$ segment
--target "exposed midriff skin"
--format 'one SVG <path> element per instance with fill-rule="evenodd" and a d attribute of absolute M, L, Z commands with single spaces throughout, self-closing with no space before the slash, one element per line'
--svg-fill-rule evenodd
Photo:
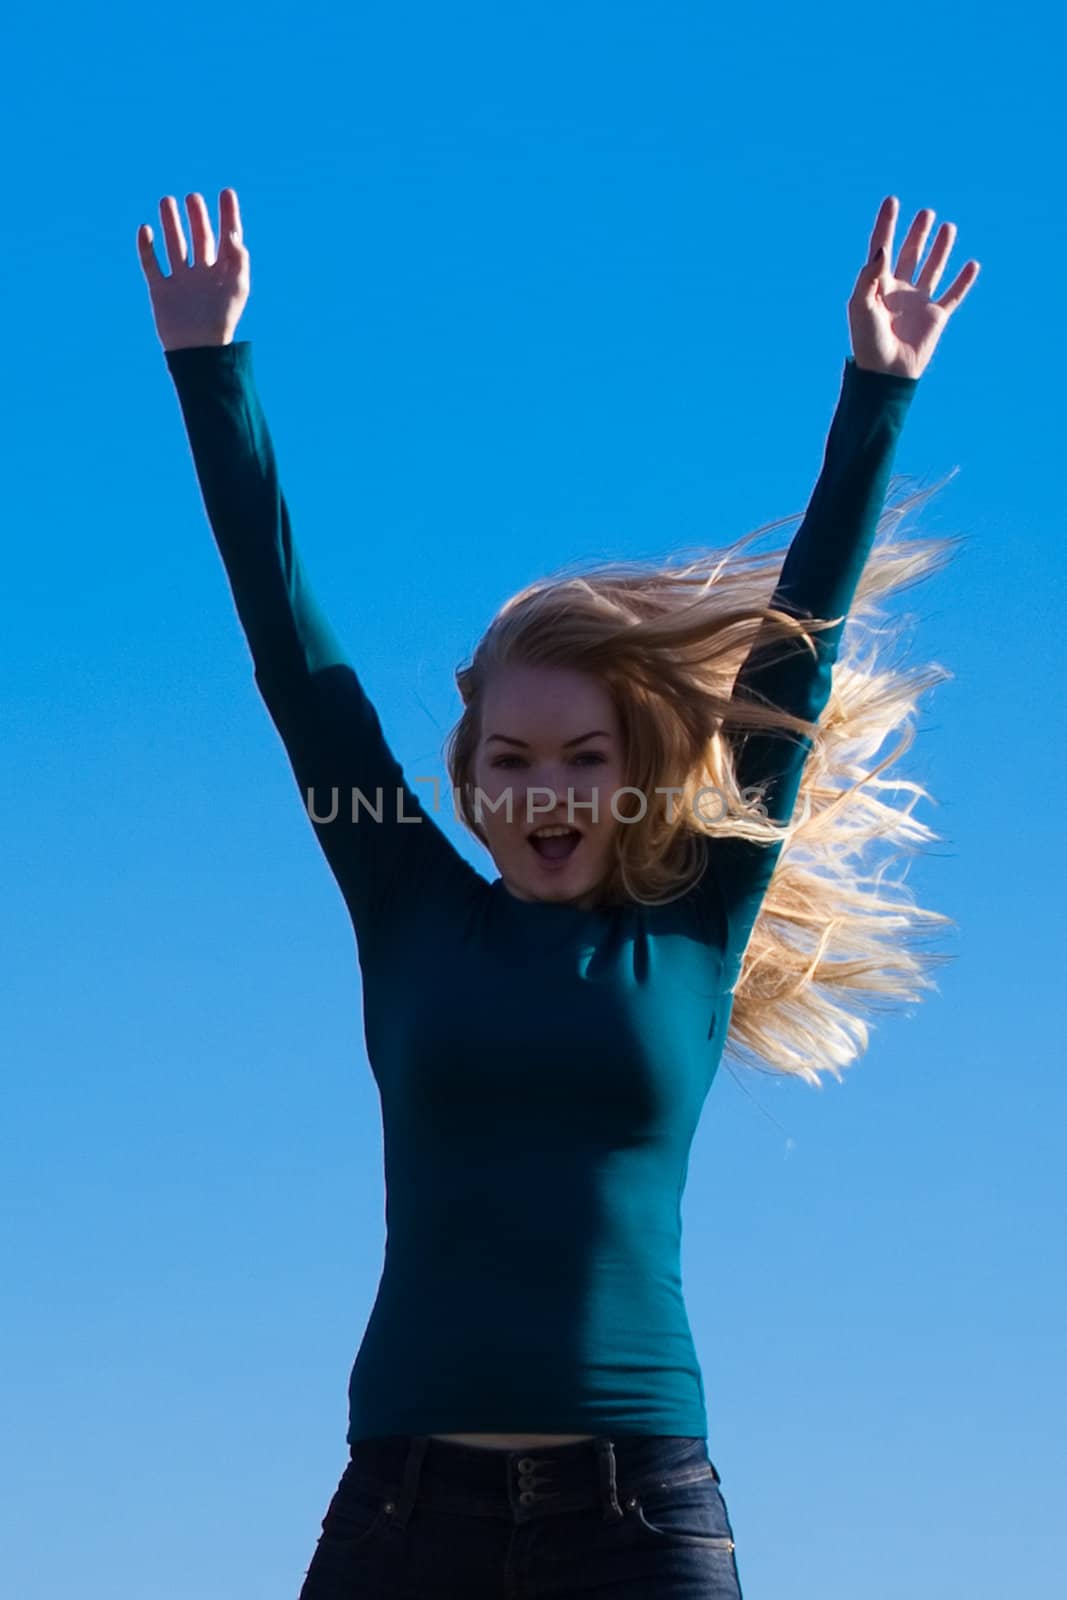
<path fill-rule="evenodd" d="M 450 1442 L 486 1448 L 515 1449 L 526 1449 L 579 1442 L 593 1438 L 589 1435 L 566 1435 L 528 1434 L 520 1435 L 498 1434 L 473 1434 L 430 1435 L 430 1437 Z"/>

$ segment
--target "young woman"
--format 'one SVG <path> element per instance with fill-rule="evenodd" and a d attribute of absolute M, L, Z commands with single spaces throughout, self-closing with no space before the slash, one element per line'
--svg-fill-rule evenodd
<path fill-rule="evenodd" d="M 706 1440 L 708 1414 L 680 1281 L 680 1209 L 692 1137 L 725 1047 L 812 1082 L 850 1062 L 867 1042 L 859 1005 L 894 1002 L 928 983 L 905 937 L 937 917 L 858 869 L 867 844 L 911 845 L 930 833 L 909 815 L 918 786 L 888 781 L 871 761 L 939 672 L 901 674 L 851 648 L 871 600 L 929 571 L 950 541 L 875 542 L 897 440 L 921 374 L 980 270 L 972 260 L 935 300 L 955 231 L 944 224 L 916 278 L 934 214 L 918 213 L 891 270 L 897 200 L 883 202 L 848 307 L 852 346 L 818 484 L 782 566 L 734 549 L 678 568 L 611 565 L 536 583 L 504 606 L 457 680 L 465 707 L 447 750 L 456 811 L 488 849 L 501 875 L 489 883 L 460 855 L 402 774 L 355 672 L 315 602 L 294 544 L 247 343 L 233 340 L 251 286 L 236 193 L 221 191 L 219 248 L 201 195 L 186 197 L 196 259 L 190 265 L 175 200 L 160 202 L 171 276 L 161 273 L 147 225 L 137 244 L 205 502 L 266 706 L 284 743 L 307 813 L 351 915 L 362 978 L 367 1049 L 383 1106 L 388 1234 L 381 1283 L 349 1383 L 348 1460 L 302 1588 L 303 1600 L 407 1596 L 740 1596 L 731 1524 Z M 896 786 L 913 797 L 898 810 L 884 796 Z"/>

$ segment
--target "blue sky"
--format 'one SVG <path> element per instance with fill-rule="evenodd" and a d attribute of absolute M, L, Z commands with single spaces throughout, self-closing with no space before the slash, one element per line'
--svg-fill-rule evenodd
<path fill-rule="evenodd" d="M 956 919 L 937 994 L 881 1024 L 842 1087 L 719 1071 L 694 1145 L 684 1215 L 684 1281 L 746 1600 L 988 1600 L 1050 1593 L 1065 1563 L 1062 936 L 1062 491 L 1063 223 L 1052 151 L 1062 143 L 1059 18 L 1046 6 L 1013 29 L 989 6 L 913 19 L 843 4 L 251 7 L 52 9 L 45 29 L 24 10 L 8 24 L 4 69 L 6 334 L 3 874 L 0 1403 L 0 1566 L 17 1600 L 294 1600 L 346 1456 L 346 1381 L 379 1280 L 384 1231 L 381 1137 L 349 923 L 263 706 L 208 526 L 135 251 L 163 195 L 238 189 L 254 282 L 244 321 L 303 559 L 408 771 L 432 771 L 459 706 L 452 675 L 499 604 L 535 576 L 578 558 L 661 556 L 802 510 L 816 479 L 849 345 L 845 308 L 883 195 L 901 198 L 899 238 L 922 205 L 960 229 L 944 285 L 971 255 L 983 270 L 921 381 L 895 465 L 926 484 L 961 469 L 922 514 L 925 530 L 966 535 L 962 555 L 908 599 L 914 660 L 936 660 L 955 675 L 928 697 L 908 769 L 938 800 L 918 811 L 943 837 L 910 870 L 917 896 Z M 487 854 L 445 816 L 451 836 L 490 878 Z"/>

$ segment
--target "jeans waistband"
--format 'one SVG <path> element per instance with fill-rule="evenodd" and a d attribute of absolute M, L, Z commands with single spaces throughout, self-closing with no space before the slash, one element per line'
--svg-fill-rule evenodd
<path fill-rule="evenodd" d="M 515 1450 L 476 1447 L 426 1436 L 398 1435 L 356 1441 L 350 1446 L 349 1481 L 382 1493 L 390 1513 L 399 1524 L 405 1524 L 416 1501 L 440 1510 L 508 1518 L 520 1523 L 547 1515 L 599 1506 L 606 1521 L 624 1516 L 620 1501 L 639 1493 L 651 1482 L 721 1481 L 703 1438 L 641 1435 L 605 1435 L 565 1445 Z"/>

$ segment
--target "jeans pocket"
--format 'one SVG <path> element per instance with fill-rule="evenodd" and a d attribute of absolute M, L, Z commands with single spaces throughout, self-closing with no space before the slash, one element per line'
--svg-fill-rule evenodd
<path fill-rule="evenodd" d="M 714 1477 L 710 1474 L 695 1481 L 673 1484 L 668 1481 L 650 1485 L 635 1496 L 638 1525 L 653 1538 L 678 1544 L 733 1552 L 734 1542 L 723 1498 Z"/>
<path fill-rule="evenodd" d="M 385 1518 L 385 1495 L 372 1483 L 352 1477 L 348 1469 L 331 1501 L 322 1523 L 321 1543 L 325 1541 L 349 1551 L 373 1535 Z"/>

